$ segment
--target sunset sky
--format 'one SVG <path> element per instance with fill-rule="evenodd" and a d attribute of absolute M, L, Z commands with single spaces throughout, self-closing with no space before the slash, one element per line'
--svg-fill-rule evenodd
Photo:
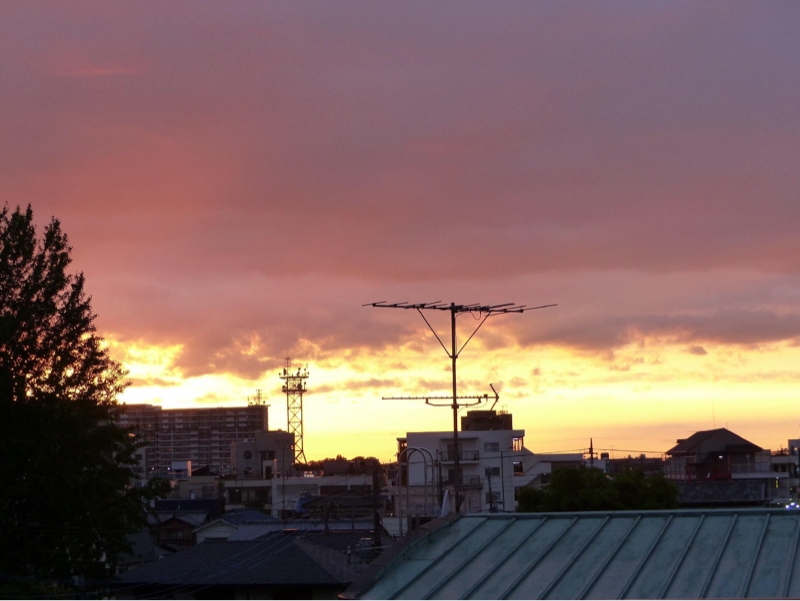
<path fill-rule="evenodd" d="M 287 355 L 311 371 L 304 407 L 306 457 L 369 455 L 389 460 L 404 432 L 451 428 L 452 414 L 417 401 L 382 401 L 381 396 L 449 393 L 450 361 L 416 312 L 361 307 L 372 301 L 551 304 L 558 307 L 490 319 L 459 358 L 459 382 L 464 394 L 487 393 L 492 382 L 534 452 L 566 451 L 589 446 L 658 455 L 694 431 L 724 426 L 768 449 L 800 434 L 800 1 L 746 1 L 293 2 L 54 2 L 0 3 L 0 177 L 2 201 L 13 207 L 31 204 L 40 229 L 55 215 L 73 245 L 74 269 L 85 273 L 100 333 L 133 380 L 122 401 L 159 403 L 167 407 L 243 404 L 260 387 L 270 404 L 271 427 L 286 429 L 286 407 L 277 373 Z M 458 320 L 466 337 L 475 321 L 467 314 Z M 446 335 L 445 314 L 433 323 Z"/>

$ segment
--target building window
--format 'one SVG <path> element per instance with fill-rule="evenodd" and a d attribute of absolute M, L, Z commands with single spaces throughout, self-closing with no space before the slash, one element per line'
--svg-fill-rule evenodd
<path fill-rule="evenodd" d="M 514 461 L 513 464 L 513 471 L 514 475 L 522 475 L 524 474 L 523 463 L 520 461 Z"/>
<path fill-rule="evenodd" d="M 485 496 L 486 501 L 486 504 L 498 503 L 500 500 L 500 493 L 496 491 L 494 491 L 491 493 L 487 492 Z"/>
<path fill-rule="evenodd" d="M 485 442 L 484 445 L 484 452 L 499 452 L 499 442 Z"/>
<path fill-rule="evenodd" d="M 488 467 L 490 468 L 486 468 L 485 472 L 487 477 L 499 477 L 500 475 L 500 468 L 498 467 Z"/>
<path fill-rule="evenodd" d="M 523 447 L 523 438 L 521 437 L 515 437 L 512 441 L 512 450 L 515 451 L 522 451 Z"/>

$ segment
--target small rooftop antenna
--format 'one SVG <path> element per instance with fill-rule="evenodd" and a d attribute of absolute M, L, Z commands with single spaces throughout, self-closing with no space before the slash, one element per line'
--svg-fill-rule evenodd
<path fill-rule="evenodd" d="M 417 311 L 442 347 L 452 362 L 452 397 L 415 397 L 425 399 L 427 404 L 435 406 L 450 406 L 453 412 L 454 482 L 455 512 L 460 514 L 460 488 L 459 477 L 460 469 L 457 414 L 460 407 L 475 405 L 489 399 L 487 395 L 476 397 L 458 397 L 457 392 L 457 360 L 461 352 L 489 317 L 513 313 L 522 313 L 526 311 L 557 306 L 553 304 L 531 307 L 514 303 L 505 303 L 496 305 L 443 303 L 439 301 L 420 303 L 410 303 L 406 301 L 399 303 L 387 303 L 385 300 L 361 305 L 380 308 L 411 309 Z M 451 347 L 449 351 L 422 311 L 450 311 L 451 337 Z M 458 348 L 457 339 L 456 318 L 464 313 L 477 314 L 480 322 L 463 344 Z M 437 404 L 429 402 L 431 398 L 451 399 L 451 404 Z M 477 400 L 473 403 L 459 404 L 459 398 Z M 495 396 L 495 404 L 498 397 L 492 386 Z"/>

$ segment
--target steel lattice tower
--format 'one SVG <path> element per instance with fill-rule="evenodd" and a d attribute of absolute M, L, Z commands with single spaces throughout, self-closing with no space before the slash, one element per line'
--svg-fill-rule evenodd
<path fill-rule="evenodd" d="M 293 373 L 291 369 L 291 359 L 286 356 L 285 367 L 278 375 L 284 382 L 282 390 L 287 396 L 287 417 L 288 431 L 294 434 L 294 463 L 307 463 L 304 451 L 303 426 L 303 395 L 306 391 L 306 380 L 308 376 L 308 368 L 299 368 Z"/>

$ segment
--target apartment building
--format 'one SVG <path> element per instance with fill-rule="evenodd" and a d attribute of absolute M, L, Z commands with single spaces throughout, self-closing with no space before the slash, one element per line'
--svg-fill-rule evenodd
<path fill-rule="evenodd" d="M 401 469 L 398 485 L 391 490 L 396 513 L 404 515 L 428 515 L 441 509 L 439 505 L 445 491 L 449 491 L 448 497 L 450 505 L 454 509 L 452 497 L 457 477 L 462 498 L 461 512 L 513 511 L 515 507 L 514 493 L 515 476 L 524 474 L 524 430 L 514 430 L 511 414 L 492 411 L 472 411 L 462 418 L 462 429 L 459 433 L 459 474 L 455 473 L 455 446 L 452 432 L 410 432 L 404 437 L 398 438 L 398 457 Z M 406 484 L 412 488 L 414 494 L 406 494 Z"/>
<path fill-rule="evenodd" d="M 157 475 L 164 477 L 171 476 L 174 466 L 190 462 L 194 470 L 205 465 L 209 473 L 223 475 L 231 473 L 231 443 L 255 439 L 256 434 L 268 430 L 268 406 L 264 404 L 251 404 L 244 406 L 179 409 L 165 409 L 158 405 L 144 404 L 127 404 L 120 420 L 121 425 L 128 428 L 146 444 L 137 454 L 139 476 L 144 479 Z"/>

